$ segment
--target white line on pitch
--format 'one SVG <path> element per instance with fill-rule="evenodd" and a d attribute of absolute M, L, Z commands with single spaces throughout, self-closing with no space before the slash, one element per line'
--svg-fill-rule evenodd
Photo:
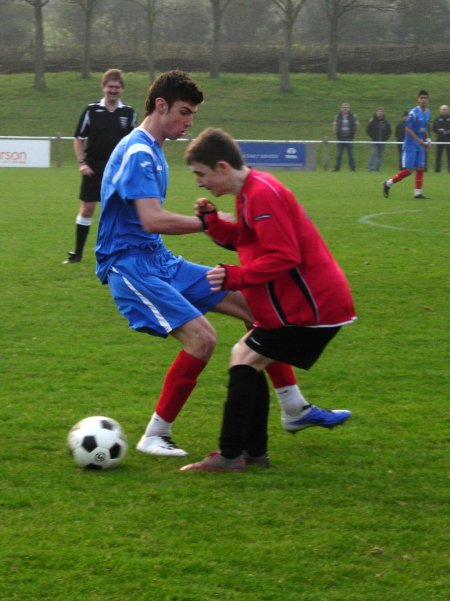
<path fill-rule="evenodd" d="M 405 213 L 414 213 L 423 212 L 423 210 L 403 210 L 401 211 L 389 212 L 385 212 L 363 216 L 358 219 L 358 222 L 376 227 L 391 229 L 402 231 L 439 234 L 450 235 L 450 232 L 439 231 L 435 230 L 419 229 L 410 228 L 394 226 L 392 225 L 379 223 L 372 220 L 378 217 L 389 215 L 395 215 Z"/>

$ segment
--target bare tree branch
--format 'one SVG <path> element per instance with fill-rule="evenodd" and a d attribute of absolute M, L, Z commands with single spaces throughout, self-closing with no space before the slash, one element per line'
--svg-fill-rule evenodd
<path fill-rule="evenodd" d="M 221 31 L 222 19 L 225 11 L 232 1 L 233 0 L 210 0 L 212 10 L 213 22 L 213 34 L 212 45 L 211 62 L 210 77 L 214 79 L 219 77 L 220 65 L 220 53 Z"/>
<path fill-rule="evenodd" d="M 42 9 L 50 0 L 24 0 L 24 1 L 33 6 L 38 6 L 40 5 Z"/>
<path fill-rule="evenodd" d="M 299 0 L 296 2 L 293 0 L 272 0 L 272 3 L 279 8 L 283 16 L 282 20 L 284 28 L 284 48 L 280 60 L 280 92 L 284 93 L 290 90 L 290 78 L 289 78 L 291 54 L 292 48 L 293 28 L 301 9 L 307 0 Z"/>
<path fill-rule="evenodd" d="M 40 91 L 45 89 L 46 85 L 45 81 L 44 46 L 44 39 L 43 16 L 42 9 L 50 0 L 24 0 L 34 8 L 34 27 L 35 31 L 34 52 L 34 70 L 35 74 L 34 85 L 35 89 Z"/>
<path fill-rule="evenodd" d="M 366 11 L 375 10 L 385 12 L 395 10 L 399 4 L 399 0 L 379 0 L 378 2 L 361 0 L 323 0 L 325 13 L 329 22 L 328 58 L 327 71 L 327 75 L 328 79 L 336 79 L 338 55 L 338 45 L 339 39 L 338 32 L 340 19 L 346 14 L 353 11 Z"/>

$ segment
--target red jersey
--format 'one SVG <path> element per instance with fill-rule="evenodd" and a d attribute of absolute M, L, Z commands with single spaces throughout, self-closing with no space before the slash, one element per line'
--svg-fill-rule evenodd
<path fill-rule="evenodd" d="M 220 245 L 236 248 L 241 266 L 226 265 L 226 280 L 223 287 L 227 290 L 241 290 L 255 318 L 255 325 L 267 329 L 289 326 L 305 326 L 318 327 L 343 325 L 352 322 L 356 317 L 349 286 L 345 276 L 314 225 L 291 191 L 270 174 L 251 169 L 236 200 L 236 223 L 231 223 L 220 219 L 216 213 L 206 215 L 208 226 L 207 233 Z"/>

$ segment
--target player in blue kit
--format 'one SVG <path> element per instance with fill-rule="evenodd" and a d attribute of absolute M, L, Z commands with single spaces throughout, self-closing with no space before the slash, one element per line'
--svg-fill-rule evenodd
<path fill-rule="evenodd" d="M 162 147 L 165 139 L 173 140 L 184 136 L 191 125 L 199 104 L 203 101 L 203 94 L 186 73 L 176 70 L 161 74 L 150 87 L 146 99 L 145 116 L 141 125 L 120 141 L 111 156 L 104 173 L 101 195 L 102 204 L 96 249 L 97 275 L 103 284 L 108 284 L 117 308 L 127 318 L 131 329 L 161 337 L 173 336 L 183 346 L 167 372 L 155 410 L 137 447 L 139 451 L 152 455 L 183 456 L 188 453 L 176 445 L 170 436 L 172 425 L 195 386 L 215 347 L 217 333 L 203 314 L 210 310 L 234 316 L 251 325 L 253 319 L 241 292 L 211 291 L 206 274 L 212 268 L 186 261 L 183 257 L 174 255 L 164 245 L 161 235 L 197 233 L 204 229 L 200 217 L 177 214 L 164 209 L 168 182 L 168 168 Z M 301 429 L 291 423 L 307 403 L 299 391 L 292 367 L 276 361 L 267 369 L 283 409 L 285 430 L 294 431 Z"/>
<path fill-rule="evenodd" d="M 414 198 L 419 199 L 429 199 L 422 192 L 424 173 L 426 162 L 426 154 L 431 143 L 430 132 L 430 111 L 427 107 L 429 96 L 428 91 L 422 90 L 418 94 L 418 106 L 410 110 L 405 125 L 405 136 L 402 148 L 402 169 L 395 175 L 383 183 L 383 196 L 388 199 L 389 195 L 390 187 L 410 175 L 415 171 L 415 185 Z"/>

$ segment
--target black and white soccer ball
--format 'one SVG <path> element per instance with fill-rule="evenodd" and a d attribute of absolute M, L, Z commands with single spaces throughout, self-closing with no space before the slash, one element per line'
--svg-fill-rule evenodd
<path fill-rule="evenodd" d="M 68 434 L 67 443 L 70 452 L 75 462 L 79 467 L 94 470 L 106 470 L 115 467 L 124 457 L 128 448 L 126 437 L 122 428 L 118 422 L 111 418 L 103 416 L 92 416 L 83 419 L 73 426 Z"/>

